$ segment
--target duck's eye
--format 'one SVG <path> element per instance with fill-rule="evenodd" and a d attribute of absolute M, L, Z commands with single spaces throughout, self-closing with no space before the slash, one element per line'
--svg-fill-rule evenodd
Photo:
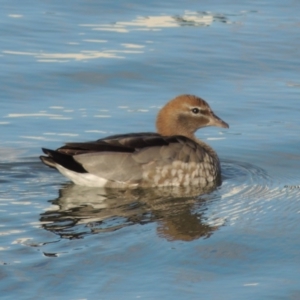
<path fill-rule="evenodd" d="M 197 114 L 201 111 L 197 108 L 193 108 L 192 111 L 194 114 Z"/>

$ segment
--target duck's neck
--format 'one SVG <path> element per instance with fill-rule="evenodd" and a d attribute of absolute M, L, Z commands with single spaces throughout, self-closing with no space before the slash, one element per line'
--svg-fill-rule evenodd
<path fill-rule="evenodd" d="M 194 134 L 194 126 L 188 126 L 188 123 L 186 119 L 178 118 L 174 119 L 173 115 L 169 115 L 171 110 L 167 110 L 166 111 L 164 107 L 159 113 L 157 118 L 156 123 L 157 132 L 163 136 L 170 136 L 179 135 L 184 136 L 196 142 L 201 147 L 206 150 L 209 155 L 218 161 L 218 157 L 215 151 L 207 144 L 201 140 L 197 138 Z M 167 123 L 166 120 L 170 120 Z"/>
<path fill-rule="evenodd" d="M 158 118 L 156 124 L 157 132 L 163 136 L 172 136 L 179 135 L 187 137 L 193 140 L 197 141 L 197 139 L 194 134 L 194 132 L 185 126 L 184 125 L 186 124 L 181 124 L 181 122 L 177 121 L 165 123 L 165 120 L 161 118 Z"/>

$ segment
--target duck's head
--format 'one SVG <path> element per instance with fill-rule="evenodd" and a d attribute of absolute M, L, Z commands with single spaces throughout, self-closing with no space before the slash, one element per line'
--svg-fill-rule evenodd
<path fill-rule="evenodd" d="M 192 95 L 182 95 L 175 98 L 169 102 L 159 111 L 156 122 L 156 127 L 158 133 L 165 136 L 180 135 L 186 136 L 190 138 L 194 139 L 194 132 L 200 128 L 208 126 L 215 126 L 225 128 L 229 128 L 229 125 L 214 114 L 207 102 L 200 98 Z"/>

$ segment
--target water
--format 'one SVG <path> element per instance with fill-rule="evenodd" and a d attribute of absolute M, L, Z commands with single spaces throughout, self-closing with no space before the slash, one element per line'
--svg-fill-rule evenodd
<path fill-rule="evenodd" d="M 300 66 L 299 37 L 299 3 L 295 1 L 282 2 L 277 1 L 217 1 L 209 2 L 181 1 L 125 2 L 73 1 L 71 6 L 61 1 L 34 1 L 5 3 L 1 7 L 1 48 L 0 131 L 1 135 L 0 158 L 0 231 L 1 299 L 200 299 L 299 299 L 300 256 L 299 252 L 300 186 L 299 125 Z M 217 115 L 230 124 L 230 129 L 206 128 L 197 134 L 215 149 L 221 158 L 224 182 L 220 189 L 200 195 L 193 190 L 106 191 L 76 187 L 58 173 L 42 165 L 38 159 L 41 147 L 55 148 L 67 141 L 85 141 L 125 132 L 154 130 L 154 119 L 159 108 L 168 100 L 182 93 L 196 94 L 207 100 Z"/>

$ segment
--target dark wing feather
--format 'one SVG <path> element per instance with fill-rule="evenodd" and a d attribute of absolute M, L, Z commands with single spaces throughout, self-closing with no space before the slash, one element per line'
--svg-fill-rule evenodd
<path fill-rule="evenodd" d="M 141 133 L 136 133 L 120 134 L 108 136 L 104 138 L 98 140 L 96 141 L 101 141 L 105 140 L 105 141 L 109 140 L 113 140 L 133 137 L 137 137 L 135 138 L 147 136 L 149 137 L 152 136 L 160 136 L 160 134 L 151 132 L 139 132 Z"/>
<path fill-rule="evenodd" d="M 72 156 L 53 150 L 42 148 L 43 152 L 49 157 L 41 156 L 40 155 L 40 159 L 47 165 L 55 168 L 55 165 L 58 164 L 70 170 L 80 173 L 87 173 L 87 172 L 80 163 L 76 162 Z"/>
<path fill-rule="evenodd" d="M 123 145 L 114 144 L 110 144 L 103 141 L 101 142 L 95 141 L 95 142 L 73 143 L 68 143 L 64 146 L 57 149 L 56 151 L 62 153 L 73 156 L 74 155 L 85 154 L 85 153 L 106 152 L 117 152 L 130 153 L 134 152 L 134 148 L 127 147 Z"/>
<path fill-rule="evenodd" d="M 136 134 L 132 134 L 116 135 L 90 142 L 76 143 L 68 143 L 64 146 L 57 149 L 58 152 L 70 155 L 75 155 L 87 153 L 104 152 L 110 152 L 133 153 L 137 149 L 141 149 L 146 147 L 167 145 L 169 142 L 163 137 L 158 134 L 154 133 L 138 133 Z"/>

